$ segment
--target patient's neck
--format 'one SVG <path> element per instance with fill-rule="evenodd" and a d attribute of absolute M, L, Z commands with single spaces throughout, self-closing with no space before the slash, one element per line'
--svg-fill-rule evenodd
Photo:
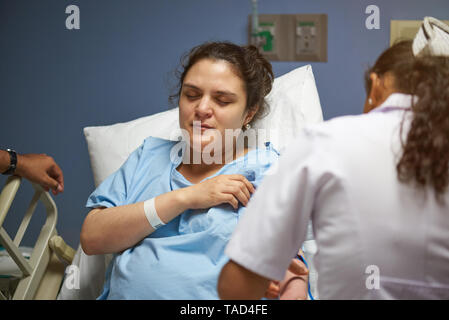
<path fill-rule="evenodd" d="M 177 169 L 186 179 L 195 184 L 200 182 L 208 177 L 213 175 L 217 172 L 224 166 L 234 160 L 243 156 L 248 152 L 248 148 L 245 148 L 238 153 L 234 148 L 233 152 L 225 152 L 220 156 L 214 157 L 214 154 L 208 155 L 204 154 L 200 155 L 191 149 L 190 154 L 185 157 Z"/>

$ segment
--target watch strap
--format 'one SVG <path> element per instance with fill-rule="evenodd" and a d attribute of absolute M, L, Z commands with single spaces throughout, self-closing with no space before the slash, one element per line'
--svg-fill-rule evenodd
<path fill-rule="evenodd" d="M 10 163 L 9 167 L 6 171 L 1 174 L 5 175 L 10 175 L 14 174 L 15 170 L 17 166 L 17 154 L 15 150 L 9 149 L 4 150 L 7 151 L 9 153 L 10 159 Z"/>

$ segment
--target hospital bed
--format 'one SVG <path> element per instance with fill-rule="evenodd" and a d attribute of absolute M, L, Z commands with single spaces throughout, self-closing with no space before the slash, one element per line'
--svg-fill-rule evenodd
<path fill-rule="evenodd" d="M 87 256 L 79 245 L 76 253 L 64 243 L 54 228 L 56 222 L 57 212 L 56 207 L 49 194 L 39 191 L 48 207 L 47 214 L 51 218 L 49 223 L 52 227 L 45 227 L 45 235 L 39 243 L 34 247 L 33 256 L 42 251 L 41 255 L 46 256 L 38 262 L 39 269 L 34 280 L 27 280 L 26 272 L 20 281 L 13 298 L 21 299 L 44 298 L 53 299 L 60 286 L 57 299 L 94 299 L 99 296 L 103 287 L 104 277 L 108 265 L 112 259 L 112 255 L 103 255 Z M 274 79 L 273 88 L 267 99 L 270 106 L 270 112 L 268 116 L 260 120 L 253 125 L 254 130 L 264 129 L 267 135 L 257 139 L 257 144 L 262 147 L 268 139 L 281 154 L 305 124 L 323 122 L 323 116 L 315 81 L 311 66 L 306 65 Z M 178 108 L 123 123 L 119 123 L 107 126 L 88 127 L 84 128 L 84 134 L 86 138 L 95 187 L 122 165 L 129 155 L 133 151 L 149 136 L 175 140 L 180 136 L 180 132 L 174 129 L 179 127 Z M 316 275 L 313 263 L 313 255 L 316 249 L 315 242 L 309 226 L 309 236 L 303 248 L 309 267 L 312 294 L 317 299 L 316 284 Z M 68 267 L 75 267 L 79 271 L 78 286 L 74 288 L 63 284 L 61 268 L 66 263 L 72 263 Z M 33 282 L 35 287 L 26 291 L 27 295 L 20 294 L 26 281 Z M 47 275 L 47 271 L 52 268 L 58 269 L 57 276 Z M 15 256 L 16 260 L 23 264 L 23 260 L 16 249 Z M 47 278 L 53 278 L 53 282 L 47 281 Z M 35 263 L 35 259 L 31 258 L 30 263 Z M 37 190 L 40 188 L 34 185 Z"/>

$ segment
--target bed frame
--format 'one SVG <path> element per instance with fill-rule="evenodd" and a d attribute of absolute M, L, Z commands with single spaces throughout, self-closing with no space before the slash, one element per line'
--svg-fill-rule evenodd
<path fill-rule="evenodd" d="M 13 241 L 3 227 L 3 223 L 21 183 L 22 178 L 15 176 L 11 176 L 7 180 L 3 189 L 0 195 L 0 242 L 20 269 L 22 273 L 22 275 L 13 291 L 6 295 L 0 291 L 0 300 L 5 300 L 9 299 L 18 300 L 28 300 L 32 299 L 41 300 L 52 300 L 56 298 L 62 283 L 66 266 L 72 262 L 75 251 L 67 245 L 57 233 L 56 226 L 58 213 L 56 205 L 48 192 L 46 192 L 37 184 L 31 183 L 35 192 Z M 46 220 L 41 230 L 32 252 L 30 259 L 26 260 L 18 249 L 37 205 L 39 200 L 44 204 L 46 211 Z"/>

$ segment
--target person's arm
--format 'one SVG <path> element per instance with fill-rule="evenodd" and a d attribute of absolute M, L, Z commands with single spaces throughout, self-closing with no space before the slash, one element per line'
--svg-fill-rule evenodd
<path fill-rule="evenodd" d="M 83 250 L 87 255 L 113 253 L 120 252 L 134 245 L 150 234 L 155 231 L 151 226 L 146 217 L 144 210 L 144 202 L 137 202 L 139 203 L 107 208 L 98 208 L 90 211 L 83 224 L 80 239 Z M 155 200 L 155 205 L 158 215 L 163 222 L 167 223 L 179 214 L 187 209 L 187 205 L 183 196 L 182 188 L 159 196 Z"/>
<path fill-rule="evenodd" d="M 53 158 L 44 154 L 17 154 L 17 165 L 14 174 L 22 177 L 40 185 L 47 191 L 51 189 L 54 195 L 56 195 L 64 191 L 64 180 L 62 171 Z M 9 167 L 10 161 L 9 152 L 2 150 L 0 152 L 0 172 L 5 172 Z"/>
<path fill-rule="evenodd" d="M 218 285 L 218 290 L 220 298 L 224 300 L 258 300 L 264 297 L 270 283 L 270 279 L 261 276 L 247 269 L 231 260 L 223 268 L 220 274 Z"/>
<path fill-rule="evenodd" d="M 281 292 L 279 298 L 281 300 L 307 300 L 308 292 L 308 276 L 298 276 L 294 275 L 296 276 L 291 276 L 290 281 L 286 282 L 285 286 L 280 288 Z"/>
<path fill-rule="evenodd" d="M 308 293 L 308 275 L 309 271 L 304 263 L 296 258 L 292 259 L 289 269 L 286 272 L 284 278 L 281 282 L 277 281 L 271 281 L 267 290 L 264 297 L 272 299 L 278 298 L 281 300 L 306 300 Z M 302 250 L 300 250 L 299 255 L 302 255 Z"/>
<path fill-rule="evenodd" d="M 9 169 L 10 162 L 10 157 L 7 151 L 1 150 L 0 151 L 0 172 L 2 173 Z"/>
<path fill-rule="evenodd" d="M 287 270 L 284 280 L 280 283 L 279 288 L 280 292 L 279 296 L 280 300 L 306 300 L 308 293 L 308 275 L 304 274 L 298 275 L 289 270 Z"/>
<path fill-rule="evenodd" d="M 298 276 L 302 276 L 308 273 L 308 269 L 294 258 L 290 264 L 283 282 L 285 282 L 284 285 L 294 285 L 289 289 L 289 293 L 281 291 L 287 288 L 278 287 L 269 279 L 258 274 L 246 268 L 231 260 L 224 266 L 220 274 L 217 288 L 220 298 L 224 300 L 258 300 L 267 296 L 267 292 L 271 291 L 272 296 L 268 298 L 274 298 L 280 291 L 281 299 L 287 300 L 296 299 L 307 299 L 307 289 L 304 289 L 304 284 L 300 282 L 295 284 L 284 281 L 293 280 Z"/>
<path fill-rule="evenodd" d="M 84 251 L 88 255 L 120 252 L 133 246 L 154 231 L 146 218 L 144 210 L 144 201 L 138 203 L 114 207 L 93 209 L 86 218 L 82 227 L 81 236 L 81 244 Z M 155 207 L 158 215 L 162 222 L 167 223 L 188 209 L 210 208 L 223 203 L 229 203 L 234 209 L 238 208 L 239 202 L 246 206 L 252 194 L 255 190 L 252 184 L 242 175 L 220 175 L 189 187 L 176 190 L 155 197 Z"/>

